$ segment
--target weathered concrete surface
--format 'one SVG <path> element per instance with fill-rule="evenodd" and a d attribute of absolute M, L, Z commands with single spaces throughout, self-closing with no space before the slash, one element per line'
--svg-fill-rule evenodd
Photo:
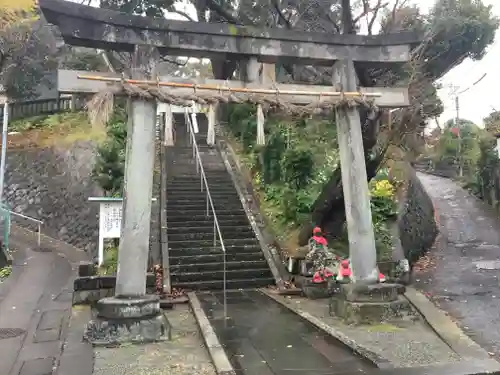
<path fill-rule="evenodd" d="M 363 373 L 377 367 L 372 362 L 352 352 L 351 349 L 329 336 L 298 316 L 258 291 L 228 291 L 227 298 L 227 318 L 223 314 L 223 294 L 219 292 L 209 293 L 196 293 L 202 307 L 237 374 L 252 375 L 281 375 L 293 373 L 308 375 L 343 374 L 347 372 Z"/>
<path fill-rule="evenodd" d="M 351 57 L 354 61 L 383 62 L 406 62 L 409 58 L 410 44 L 417 44 L 422 38 L 411 32 L 374 36 L 316 33 L 275 29 L 264 29 L 223 24 L 215 24 L 158 19 L 129 15 L 110 10 L 94 8 L 60 0 L 39 0 L 40 8 L 49 22 L 58 26 L 67 44 L 132 52 L 134 45 L 147 44 L 168 50 L 167 54 L 208 58 L 216 54 L 232 55 L 236 57 L 247 56 L 258 56 L 262 60 L 276 61 L 278 57 L 290 59 L 300 59 L 301 63 L 326 63 L 330 65 L 332 61 Z"/>
<path fill-rule="evenodd" d="M 175 309 L 166 313 L 173 327 L 173 340 L 137 346 L 124 346 L 117 348 L 96 348 L 95 355 L 94 375 L 199 375 L 215 375 L 216 373 L 205 347 L 194 318 L 188 305 L 176 305 Z"/>
<path fill-rule="evenodd" d="M 407 298 L 422 317 L 441 338 L 458 354 L 463 358 L 474 360 L 481 360 L 490 359 L 490 355 L 479 345 L 466 335 L 450 317 L 443 311 L 437 307 L 423 294 L 413 287 L 408 287 L 405 293 L 405 297 Z"/>
<path fill-rule="evenodd" d="M 35 243 L 32 235 L 28 232 L 15 228 L 11 233 L 11 245 L 14 250 L 13 273 L 5 283 L 0 284 L 0 328 L 19 328 L 25 332 L 19 336 L 0 340 L 0 373 L 7 375 L 27 375 L 52 374 L 52 368 L 57 366 L 66 334 L 71 300 L 71 286 L 72 280 L 76 273 L 76 268 L 71 267 L 77 262 L 86 258 L 84 252 L 59 242 L 52 242 L 43 237 L 42 245 L 52 252 L 35 252 L 30 249 Z"/>
<path fill-rule="evenodd" d="M 417 174 L 433 200 L 439 222 L 440 234 L 431 252 L 427 265 L 416 278 L 417 286 L 425 291 L 438 305 L 456 319 L 463 329 L 478 343 L 494 354 L 500 357 L 500 318 L 498 312 L 500 308 L 500 287 L 499 283 L 500 271 L 495 265 L 500 257 L 500 221 L 493 209 L 470 194 L 451 180 L 422 173 Z M 480 268 L 485 265 L 494 267 Z"/>
<path fill-rule="evenodd" d="M 328 314 L 328 299 L 312 300 L 297 296 L 282 296 L 274 294 L 273 298 L 290 309 L 331 335 L 339 339 L 362 354 L 366 355 L 380 367 L 385 369 L 391 365 L 398 367 L 410 367 L 420 365 L 430 365 L 438 363 L 449 363 L 459 361 L 460 357 L 455 353 L 424 323 L 420 321 L 408 322 L 403 322 L 399 325 L 383 323 L 385 324 L 354 326 L 345 324 L 340 319 Z"/>

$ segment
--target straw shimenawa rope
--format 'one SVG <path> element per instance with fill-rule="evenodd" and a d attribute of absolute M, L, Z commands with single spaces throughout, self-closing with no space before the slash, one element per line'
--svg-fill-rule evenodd
<path fill-rule="evenodd" d="M 191 107 L 194 102 L 198 104 L 205 105 L 220 103 L 241 103 L 261 104 L 264 108 L 272 108 L 279 109 L 290 115 L 303 116 L 340 108 L 350 108 L 361 106 L 376 110 L 374 98 L 361 95 L 359 97 L 345 96 L 335 97 L 318 95 L 318 100 L 306 105 L 298 105 L 287 102 L 278 93 L 273 97 L 261 94 L 240 94 L 232 92 L 206 94 L 201 92 L 182 95 L 166 88 L 150 85 L 142 85 L 126 83 L 117 83 L 109 86 L 107 90 L 97 93 L 87 105 L 91 122 L 100 125 L 105 124 L 110 117 L 112 112 L 114 95 L 125 95 L 132 98 L 153 99 L 169 104 L 178 106 Z"/>

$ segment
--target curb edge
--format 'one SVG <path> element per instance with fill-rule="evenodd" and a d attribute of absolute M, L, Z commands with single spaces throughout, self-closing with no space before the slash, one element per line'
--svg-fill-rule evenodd
<path fill-rule="evenodd" d="M 206 346 L 218 375 L 236 375 L 236 373 L 228 358 L 224 349 L 220 343 L 216 335 L 212 326 L 202 308 L 199 300 L 194 292 L 187 293 L 192 311 L 194 315 Z"/>

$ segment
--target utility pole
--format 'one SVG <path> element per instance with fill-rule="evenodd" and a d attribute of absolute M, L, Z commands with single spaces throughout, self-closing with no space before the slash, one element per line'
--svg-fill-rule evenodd
<path fill-rule="evenodd" d="M 457 157 L 459 172 L 459 177 L 463 177 L 463 168 L 462 164 L 461 147 L 462 138 L 461 135 L 461 130 L 459 124 L 459 115 L 460 105 L 459 96 L 458 93 L 455 97 L 456 116 L 455 125 L 456 126 L 458 131 L 457 136 L 458 143 L 457 148 Z"/>
<path fill-rule="evenodd" d="M 7 139 L 8 131 L 9 105 L 7 99 L 4 104 L 3 111 L 3 116 L 2 139 L 2 148 L 1 152 L 0 171 L 0 204 L 4 203 L 3 202 L 3 195 L 5 175 L 6 165 L 6 159 Z"/>
<path fill-rule="evenodd" d="M 465 89 L 459 91 L 459 86 L 449 85 L 452 90 L 452 95 L 454 95 L 456 115 L 455 121 L 455 125 L 458 131 L 457 138 L 458 142 L 457 149 L 457 159 L 458 163 L 459 175 L 461 177 L 463 176 L 462 153 L 462 137 L 459 122 L 460 103 L 459 96 L 469 90 L 480 82 L 486 77 L 487 73 L 485 73 L 471 85 Z"/>

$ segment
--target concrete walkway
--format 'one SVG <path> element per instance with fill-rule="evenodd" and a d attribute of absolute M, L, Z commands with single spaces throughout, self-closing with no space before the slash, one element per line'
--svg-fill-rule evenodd
<path fill-rule="evenodd" d="M 426 292 L 439 306 L 450 314 L 470 337 L 489 351 L 500 357 L 500 287 L 499 283 L 500 273 L 500 217 L 492 208 L 467 192 L 451 180 L 421 173 L 417 173 L 434 203 L 440 228 L 440 235 L 431 253 L 424 270 L 416 276 L 417 286 Z"/>
<path fill-rule="evenodd" d="M 197 293 L 198 298 L 237 375 L 329 375 L 351 373 L 361 374 L 375 368 L 374 364 L 356 355 L 343 344 L 315 327 L 307 321 L 258 291 L 245 290 L 247 291 L 231 291 L 227 293 L 227 320 L 223 314 L 223 296 L 221 292 Z"/>
<path fill-rule="evenodd" d="M 0 375 L 51 375 L 59 363 L 71 309 L 71 300 L 72 282 L 76 273 L 71 264 L 86 259 L 86 254 L 66 244 L 46 238 L 42 242 L 42 252 L 37 251 L 32 233 L 18 228 L 13 228 L 10 239 L 14 258 L 12 275 L 0 286 Z"/>

